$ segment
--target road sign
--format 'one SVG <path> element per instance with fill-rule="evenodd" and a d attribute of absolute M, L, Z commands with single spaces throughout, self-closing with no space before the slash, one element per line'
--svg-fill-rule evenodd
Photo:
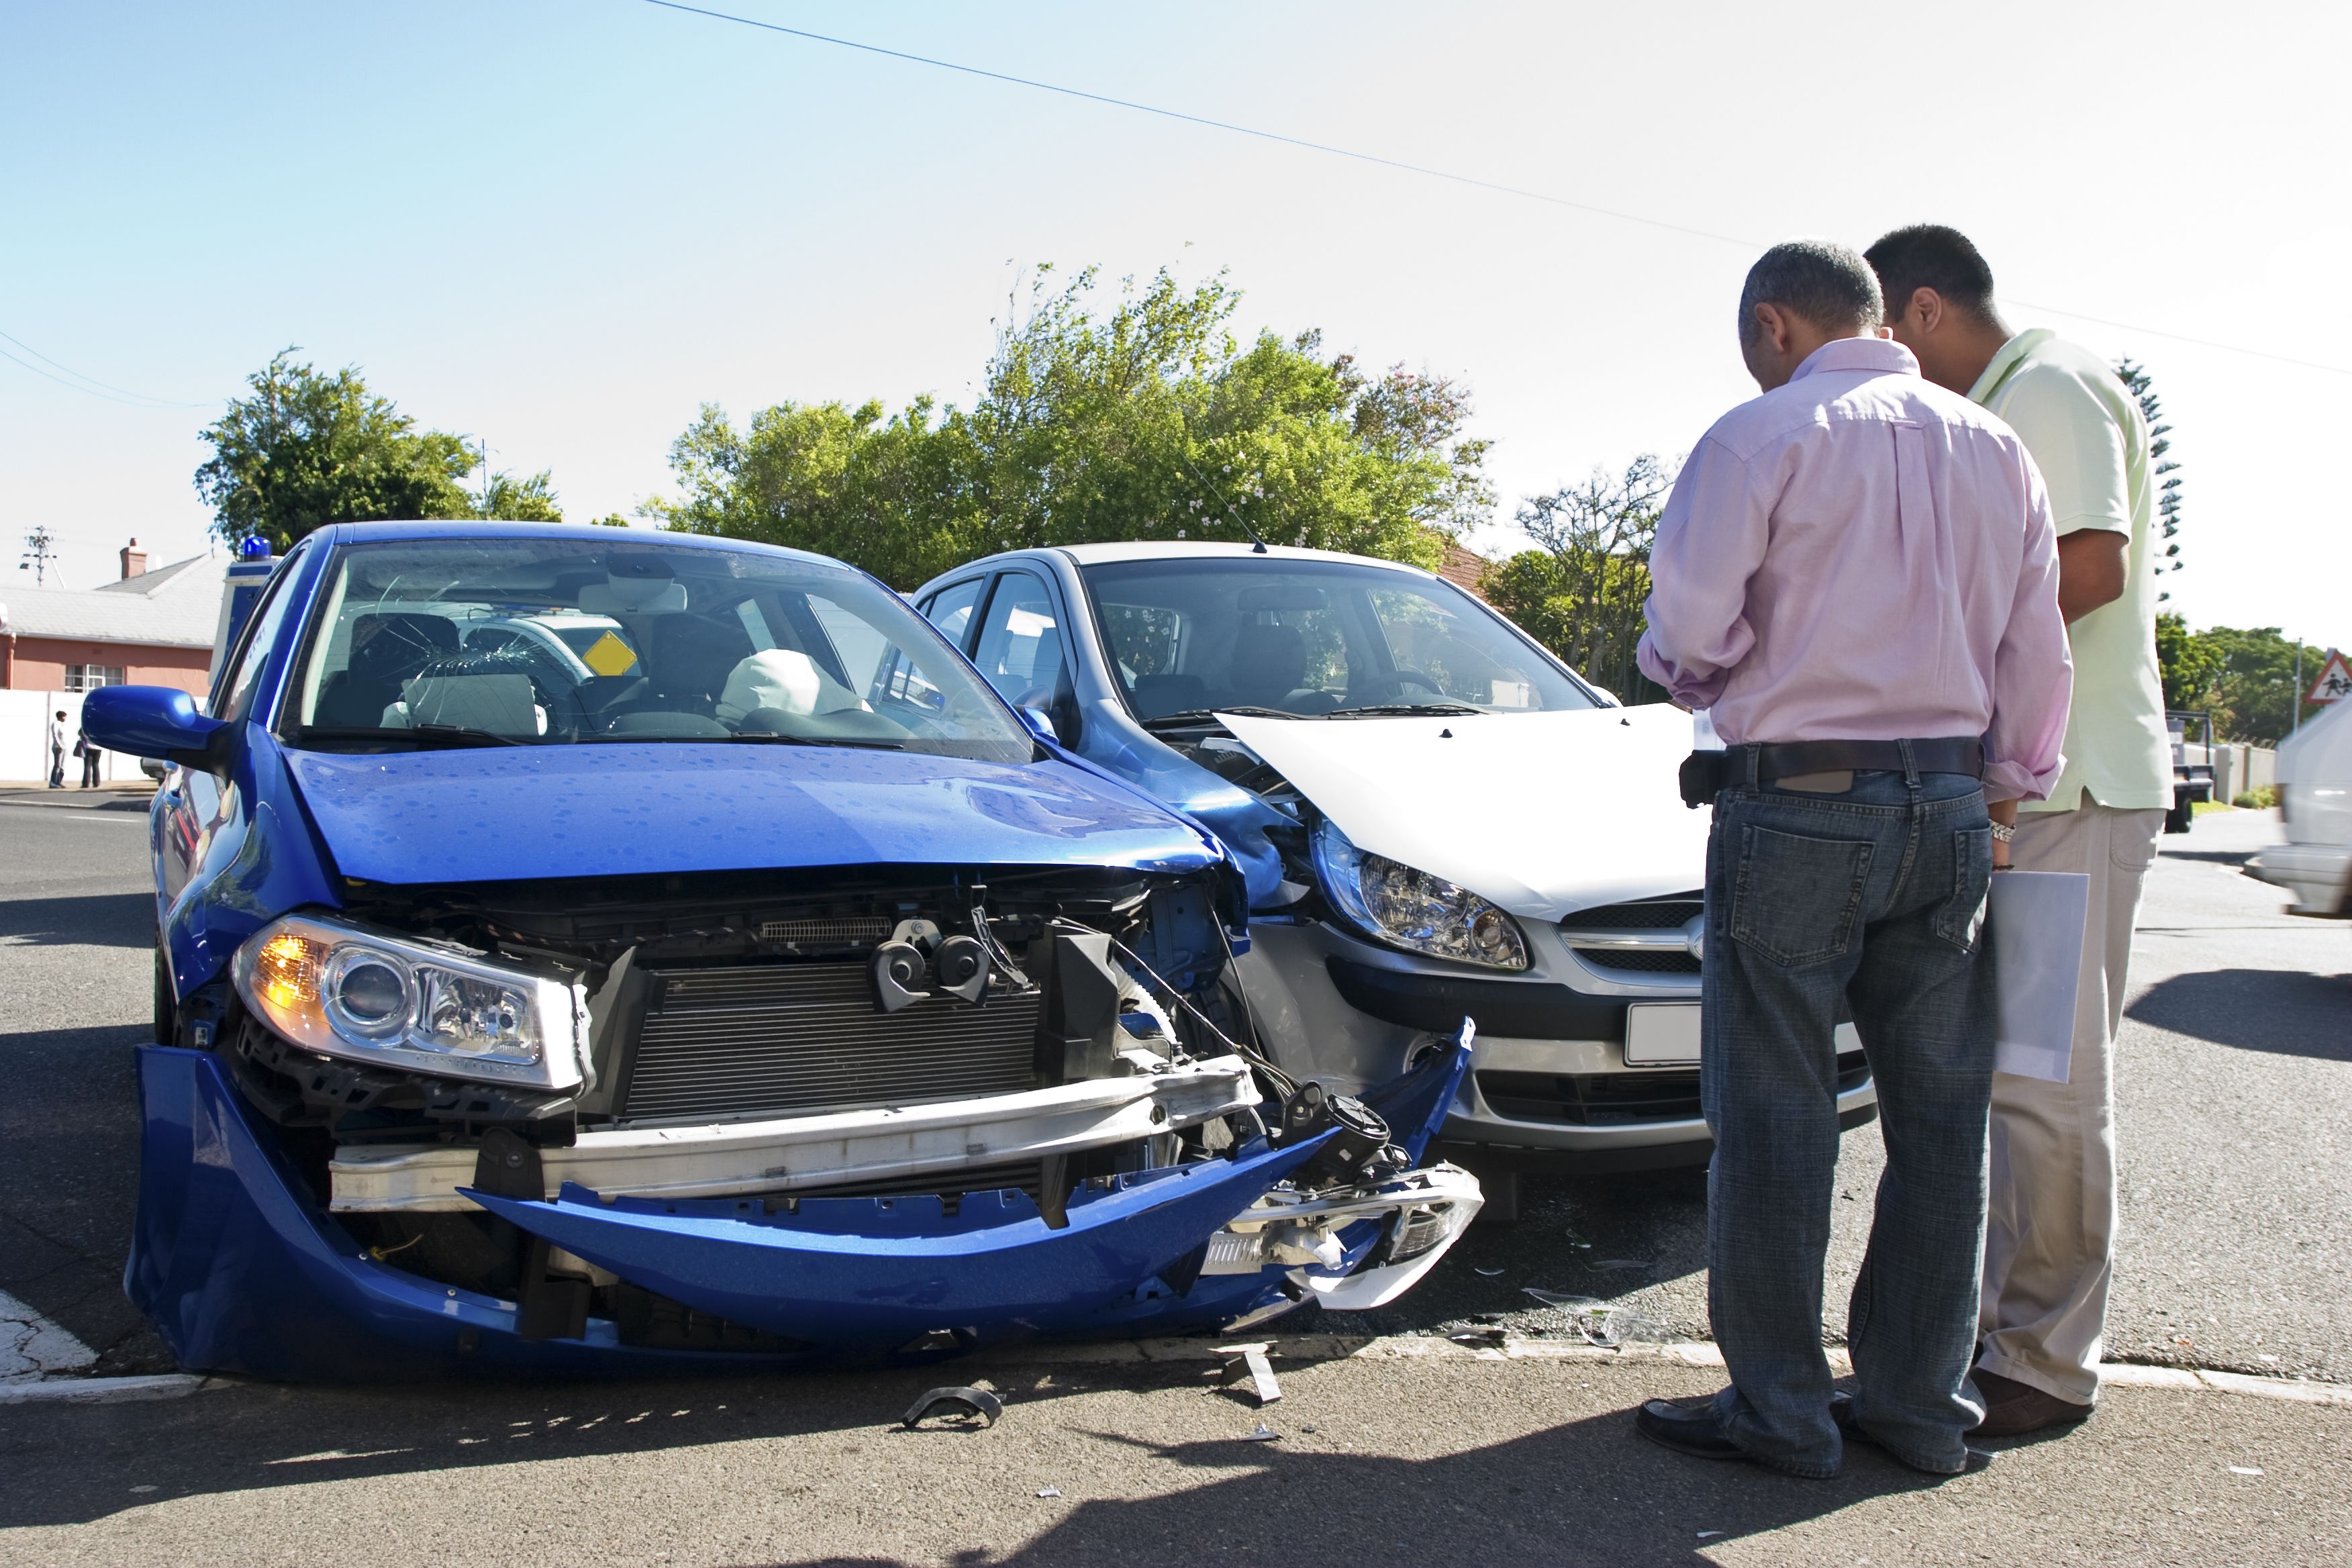
<path fill-rule="evenodd" d="M 2352 668 L 2340 652 L 2332 649 L 2305 700 L 2315 703 L 2328 703 L 2352 696 Z"/>

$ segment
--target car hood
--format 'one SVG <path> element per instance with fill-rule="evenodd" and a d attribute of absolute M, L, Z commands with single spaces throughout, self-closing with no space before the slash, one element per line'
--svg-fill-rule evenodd
<path fill-rule="evenodd" d="M 1677 769 L 1695 742 L 1692 717 L 1669 704 L 1580 711 L 1291 721 L 1219 715 L 1233 734 L 1285 777 L 1360 847 L 1458 883 L 1521 917 L 1553 921 L 1582 909 L 1702 888 L 1710 812 L 1685 807 L 1678 792 Z"/>
<path fill-rule="evenodd" d="M 1122 786 L 1056 761 L 1018 767 L 914 753 L 814 747 L 678 743 L 529 747 L 369 754 L 289 752 L 299 790 L 338 868 L 350 879 L 404 884 L 872 864 L 1080 865 L 1176 871 L 1203 868 L 1222 858 L 1214 845 L 1168 812 Z"/>

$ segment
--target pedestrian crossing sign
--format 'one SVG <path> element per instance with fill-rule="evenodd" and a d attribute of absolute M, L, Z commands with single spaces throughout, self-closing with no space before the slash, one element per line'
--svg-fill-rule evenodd
<path fill-rule="evenodd" d="M 2314 703 L 2328 703 L 2352 696 L 2352 669 L 2340 651 L 2331 650 L 2305 700 Z"/>

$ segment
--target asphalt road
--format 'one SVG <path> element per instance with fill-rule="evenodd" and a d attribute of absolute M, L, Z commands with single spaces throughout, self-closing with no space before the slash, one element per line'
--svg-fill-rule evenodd
<path fill-rule="evenodd" d="M 1260 1414 L 1232 1394 L 1202 1393 L 1200 1365 L 965 1363 L 951 1375 L 992 1377 L 1012 1403 L 992 1432 L 904 1436 L 887 1425 L 925 1379 L 909 1373 L 664 1386 L 451 1387 L 367 1392 L 240 1387 L 155 1405 L 0 1408 L 0 1560 L 37 1562 L 306 1563 L 358 1554 L 391 1562 L 996 1563 L 1219 1560 L 1365 1563 L 1458 1557 L 1492 1562 L 2352 1562 L 2352 1408 L 2117 1387 L 2078 1436 L 2008 1450 L 1990 1472 L 1936 1487 L 1864 1452 L 1831 1484 L 1683 1460 L 1631 1440 L 1625 1413 L 1645 1394 L 1707 1390 L 1720 1373 L 1654 1362 L 1349 1360 L 1286 1366 L 1274 1442 L 1244 1441 Z M 2110 1357 L 2351 1382 L 2352 926 L 2292 920 L 2237 868 L 2275 825 L 2241 813 L 2167 841 L 2146 908 L 2118 1077 L 2126 1193 Z M 169 1359 L 119 1295 L 138 1153 L 128 1048 L 146 1034 L 151 910 L 138 812 L 0 804 L 0 1285 L 99 1349 L 101 1373 L 163 1370 Z M 1518 1226 L 1477 1228 L 1399 1310 L 1285 1322 L 1283 1331 L 1570 1333 L 1568 1318 L 1527 1298 L 1528 1287 L 1621 1302 L 1661 1337 L 1704 1336 L 1703 1189 L 1696 1175 L 1530 1182 Z M 1825 1335 L 1836 1340 L 1879 1162 L 1877 1131 L 1847 1135 Z"/>

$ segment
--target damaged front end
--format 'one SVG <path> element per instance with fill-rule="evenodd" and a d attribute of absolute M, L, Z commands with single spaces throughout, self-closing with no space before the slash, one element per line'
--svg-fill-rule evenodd
<path fill-rule="evenodd" d="M 1476 1183 L 1451 1166 L 1415 1169 L 1468 1064 L 1467 1029 L 1357 1100 L 1289 1080 L 1262 1055 L 1234 980 L 1221 874 L 1061 866 L 1029 868 L 824 868 L 436 886 L 347 882 L 343 905 L 277 918 L 242 942 L 226 979 L 182 1002 L 184 1047 L 141 1053 L 147 1128 L 139 1227 L 126 1285 L 188 1366 L 296 1379 L 409 1378 L 483 1366 L 555 1372 L 722 1369 L 829 1356 L 928 1356 L 1022 1337 L 1229 1331 L 1315 1300 L 1338 1310 L 1380 1306 L 1422 1277 L 1477 1211 Z"/>

